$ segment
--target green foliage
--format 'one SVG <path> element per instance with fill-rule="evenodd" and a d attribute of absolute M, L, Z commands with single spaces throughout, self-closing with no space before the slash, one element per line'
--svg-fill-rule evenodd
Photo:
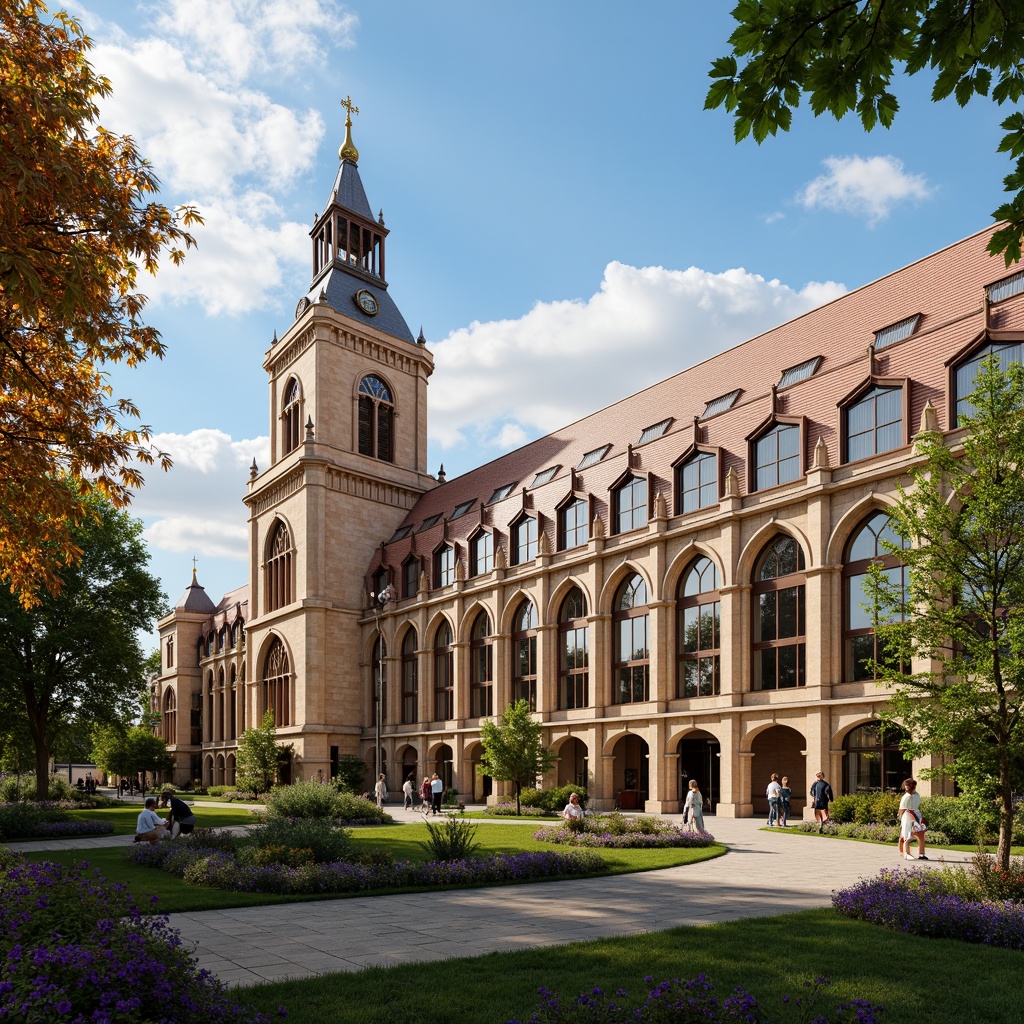
<path fill-rule="evenodd" d="M 106 797 L 86 798 L 78 790 L 70 786 L 64 777 L 57 775 L 49 775 L 47 782 L 47 788 L 45 797 L 46 801 L 65 801 L 78 803 L 82 806 L 106 806 L 109 802 Z M 22 778 L 10 777 L 0 781 L 0 802 L 36 801 L 37 787 L 35 777 L 26 777 Z"/>
<path fill-rule="evenodd" d="M 964 795 L 954 798 L 937 796 L 924 798 L 921 803 L 921 814 L 931 829 L 939 829 L 950 837 L 950 841 L 958 845 L 991 844 L 998 841 L 1000 815 L 998 806 L 992 801 Z M 1011 839 L 1013 845 L 1024 845 L 1024 805 L 1019 805 L 1012 824 Z"/>
<path fill-rule="evenodd" d="M 291 785 L 274 787 L 267 800 L 267 811 L 270 816 L 297 819 L 317 818 L 330 819 L 337 817 L 336 811 L 339 794 L 333 788 L 310 781 L 304 781 Z"/>
<path fill-rule="evenodd" d="M 892 78 L 934 72 L 933 102 L 953 97 L 961 107 L 979 95 L 1000 104 L 1017 104 L 1024 93 L 1021 63 L 1024 53 L 1024 7 L 995 0 L 919 0 L 901 3 L 833 3 L 829 0 L 740 0 L 732 13 L 737 25 L 729 40 L 731 54 L 713 61 L 704 109 L 723 107 L 733 116 L 736 141 L 751 135 L 758 143 L 792 127 L 792 112 L 806 95 L 815 116 L 827 113 L 838 119 L 854 113 L 867 131 L 891 125 L 899 108 Z M 1020 259 L 1024 222 L 1024 115 L 1016 111 L 1002 122 L 1003 137 L 997 149 L 1015 161 L 1014 171 L 1003 180 L 1011 199 L 994 211 L 993 218 L 1009 222 L 994 232 L 988 251 L 1003 254 L 1007 265 Z"/>
<path fill-rule="evenodd" d="M 900 795 L 882 792 L 870 792 L 868 793 L 845 794 L 835 798 L 829 805 L 829 814 L 831 819 L 838 823 L 879 824 L 892 824 L 898 822 Z"/>
<path fill-rule="evenodd" d="M 267 710 L 260 726 L 246 729 L 239 743 L 236 758 L 236 782 L 238 787 L 251 793 L 255 796 L 269 792 L 278 776 L 280 766 L 290 758 L 291 746 L 285 747 L 277 743 L 273 711 Z"/>
<path fill-rule="evenodd" d="M 348 754 L 340 756 L 336 773 L 332 779 L 332 784 L 340 790 L 359 794 L 363 791 L 363 781 L 367 772 L 367 766 L 364 760 L 353 754 Z"/>
<path fill-rule="evenodd" d="M 535 721 L 527 700 L 520 700 L 507 706 L 499 723 L 485 719 L 481 724 L 481 741 L 484 751 L 477 769 L 479 773 L 491 776 L 494 780 L 511 782 L 515 785 L 517 812 L 520 808 L 522 788 L 535 784 L 537 776 L 550 769 L 555 762 L 555 755 L 542 745 L 542 725 Z"/>
<path fill-rule="evenodd" d="M 210 796 L 220 797 L 237 792 L 237 787 L 233 786 L 209 786 L 206 793 Z"/>
<path fill-rule="evenodd" d="M 462 818 L 453 816 L 446 816 L 439 822 L 426 822 L 429 839 L 420 844 L 436 861 L 457 861 L 470 856 L 480 845 L 476 838 L 477 826 Z"/>
<path fill-rule="evenodd" d="M 349 793 L 339 793 L 335 803 L 335 820 L 351 823 L 370 824 L 393 824 L 393 819 L 388 813 L 377 807 L 375 802 Z"/>
<path fill-rule="evenodd" d="M 348 860 L 351 852 L 351 836 L 348 830 L 335 826 L 331 819 L 311 818 L 290 820 L 279 817 L 271 817 L 264 823 L 251 830 L 250 836 L 256 848 L 276 847 L 291 850 L 307 850 L 306 862 L 327 863 Z M 278 861 L 285 864 L 291 861 Z"/>
<path fill-rule="evenodd" d="M 907 564 L 907 592 L 876 564 L 867 578 L 866 591 L 876 610 L 877 632 L 888 656 L 876 667 L 880 678 L 894 687 L 888 710 L 881 718 L 904 728 L 913 739 L 903 744 L 904 753 L 917 758 L 939 754 L 942 772 L 953 776 L 967 793 L 1001 802 L 999 854 L 1001 866 L 1008 866 L 1013 812 L 1013 793 L 1024 787 L 1024 722 L 1020 705 L 1024 675 L 1024 484 L 1024 367 L 1014 363 L 1004 374 L 996 357 L 983 361 L 970 400 L 974 413 L 961 417 L 962 448 L 949 446 L 940 432 L 920 436 L 915 444 L 921 460 L 912 471 L 910 487 L 899 486 L 897 504 L 888 511 L 897 543 L 883 541 L 885 548 Z M 935 668 L 912 672 L 913 663 Z"/>
<path fill-rule="evenodd" d="M 109 774 L 125 777 L 141 776 L 145 778 L 152 774 L 173 769 L 174 760 L 167 750 L 166 742 L 145 726 L 136 726 L 126 729 L 118 723 L 97 729 L 94 735 L 92 753 L 93 759 L 98 766 Z"/>
<path fill-rule="evenodd" d="M 586 807 L 588 796 L 585 789 L 574 785 L 567 785 L 559 787 L 539 790 L 530 788 L 521 790 L 521 802 L 523 806 L 539 808 L 550 813 L 560 813 L 568 803 L 570 795 L 575 792 L 578 796 L 582 807 Z"/>

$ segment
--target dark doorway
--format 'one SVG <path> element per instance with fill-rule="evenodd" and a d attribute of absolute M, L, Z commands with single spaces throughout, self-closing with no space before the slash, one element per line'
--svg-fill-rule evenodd
<path fill-rule="evenodd" d="M 685 800 L 690 780 L 696 779 L 703 798 L 703 809 L 705 814 L 715 815 L 720 792 L 720 743 L 708 733 L 699 732 L 690 734 L 678 743 L 679 764 L 679 800 Z"/>

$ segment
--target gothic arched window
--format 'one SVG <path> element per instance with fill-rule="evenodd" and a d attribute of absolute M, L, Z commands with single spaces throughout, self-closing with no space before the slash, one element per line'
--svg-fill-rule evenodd
<path fill-rule="evenodd" d="M 486 612 L 480 612 L 474 621 L 471 634 L 471 717 L 485 717 L 493 715 L 493 647 L 491 621 Z"/>
<path fill-rule="evenodd" d="M 277 520 L 272 528 L 267 550 L 268 554 L 265 569 L 266 611 L 274 611 L 294 601 L 294 581 L 293 548 L 287 526 L 282 520 Z"/>
<path fill-rule="evenodd" d="M 714 695 L 720 693 L 720 605 L 718 572 L 715 563 L 707 557 L 700 557 L 681 578 L 677 594 L 677 697 L 684 698 Z"/>
<path fill-rule="evenodd" d="M 587 619 L 588 612 L 586 598 L 579 587 L 573 587 L 563 600 L 559 615 L 559 709 L 583 708 L 589 706 L 589 629 Z"/>
<path fill-rule="evenodd" d="M 265 660 L 262 684 L 262 709 L 264 713 L 268 710 L 272 711 L 274 716 L 274 726 L 279 727 L 291 725 L 291 688 L 292 678 L 289 658 L 283 643 L 277 636 L 273 638 Z"/>
<path fill-rule="evenodd" d="M 536 710 L 537 658 L 537 628 L 538 622 L 536 608 L 532 601 L 526 599 L 517 610 L 513 621 L 512 644 L 512 701 L 527 700 L 531 711 Z"/>
<path fill-rule="evenodd" d="M 358 415 L 358 449 L 360 454 L 389 462 L 393 462 L 393 437 L 394 401 L 389 387 L 376 376 L 369 375 L 363 378 L 359 384 Z"/>
<path fill-rule="evenodd" d="M 435 636 L 434 651 L 435 721 L 444 721 L 454 719 L 454 669 L 452 632 L 448 623 L 443 623 L 438 629 Z"/>
<path fill-rule="evenodd" d="M 646 582 L 639 574 L 634 573 L 623 581 L 617 592 L 613 607 L 614 641 L 613 687 L 612 698 L 614 703 L 634 703 L 649 700 L 649 627 L 648 590 Z"/>
<path fill-rule="evenodd" d="M 754 624 L 753 652 L 754 656 L 753 688 L 762 690 L 805 686 L 806 663 L 804 555 L 801 548 L 792 537 L 779 535 L 765 547 L 758 564 L 753 590 L 754 607 L 752 613 Z"/>
<path fill-rule="evenodd" d="M 406 634 L 402 643 L 402 724 L 412 724 L 418 722 L 418 662 L 416 650 L 417 642 L 417 635 L 415 629 L 410 629 Z"/>
<path fill-rule="evenodd" d="M 297 448 L 300 442 L 301 418 L 301 396 L 299 384 L 296 378 L 291 378 L 286 386 L 282 412 L 282 431 L 283 453 L 287 454 Z"/>

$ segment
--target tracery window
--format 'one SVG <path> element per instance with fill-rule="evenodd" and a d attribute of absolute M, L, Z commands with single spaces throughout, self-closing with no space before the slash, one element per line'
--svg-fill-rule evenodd
<path fill-rule="evenodd" d="M 297 379 L 291 378 L 285 388 L 282 416 L 282 431 L 283 453 L 287 454 L 296 449 L 300 443 L 301 417 L 301 393 Z"/>
<path fill-rule="evenodd" d="M 480 612 L 474 621 L 471 633 L 470 653 L 471 683 L 471 717 L 485 717 L 493 715 L 493 645 L 490 619 L 486 612 Z"/>
<path fill-rule="evenodd" d="M 167 745 L 173 745 L 177 744 L 176 698 L 175 691 L 170 687 L 166 690 L 163 705 L 163 721 L 162 738 Z"/>
<path fill-rule="evenodd" d="M 631 476 L 614 491 L 614 514 L 615 534 L 624 533 L 644 526 L 648 519 L 647 496 L 647 481 L 644 477 Z"/>
<path fill-rule="evenodd" d="M 268 710 L 273 712 L 275 727 L 290 726 L 292 721 L 291 705 L 292 701 L 292 677 L 289 658 L 285 647 L 280 638 L 275 636 L 271 642 L 265 661 L 262 684 L 262 709 L 264 713 Z"/>
<path fill-rule="evenodd" d="M 268 612 L 281 608 L 294 601 L 294 580 L 293 547 L 287 525 L 281 520 L 276 520 L 272 528 L 268 544 L 268 556 L 265 568 L 266 603 Z"/>
<path fill-rule="evenodd" d="M 359 453 L 387 462 L 393 461 L 393 440 L 394 402 L 391 391 L 385 383 L 376 376 L 370 375 L 362 379 L 359 386 L 358 425 L 358 437 Z"/>
<path fill-rule="evenodd" d="M 416 651 L 417 637 L 415 629 L 410 629 L 403 638 L 402 647 L 402 724 L 413 724 L 419 721 L 418 702 L 418 660 Z"/>
<path fill-rule="evenodd" d="M 579 587 L 573 587 L 563 600 L 559 615 L 559 709 L 585 708 L 589 706 L 589 630 L 587 618 L 588 610 L 585 596 Z"/>
<path fill-rule="evenodd" d="M 787 688 L 805 685 L 806 664 L 804 555 L 801 548 L 791 537 L 779 535 L 767 545 L 759 560 L 752 590 L 754 635 L 753 650 L 753 688 L 762 690 Z"/>
<path fill-rule="evenodd" d="M 526 599 L 516 611 L 513 621 L 512 642 L 512 701 L 527 700 L 531 711 L 536 711 L 537 661 L 537 629 L 538 621 L 536 608 L 532 601 Z"/>
<path fill-rule="evenodd" d="M 435 720 L 440 721 L 454 719 L 454 667 L 452 633 L 449 625 L 445 623 L 439 627 L 435 636 L 434 650 Z"/>
<path fill-rule="evenodd" d="M 612 699 L 614 703 L 630 703 L 647 701 L 649 697 L 649 630 L 648 589 L 645 579 L 636 572 L 624 579 L 616 594 L 613 607 L 614 651 Z"/>
<path fill-rule="evenodd" d="M 709 558 L 701 556 L 680 579 L 677 597 L 677 671 L 676 696 L 682 698 L 710 696 L 720 693 L 720 650 L 721 646 L 719 578 L 716 564 Z"/>

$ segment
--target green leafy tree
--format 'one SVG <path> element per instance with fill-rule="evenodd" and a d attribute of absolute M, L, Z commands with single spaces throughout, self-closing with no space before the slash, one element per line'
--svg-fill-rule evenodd
<path fill-rule="evenodd" d="M 61 570 L 60 592 L 43 591 L 38 604 L 28 609 L 5 587 L 0 587 L 0 704 L 26 721 L 35 751 L 37 799 L 46 798 L 49 759 L 71 724 L 89 721 L 95 724 L 122 720 L 125 704 L 136 705 L 145 685 L 138 634 L 160 615 L 165 605 L 159 582 L 148 572 L 149 554 L 142 537 L 142 524 L 99 496 L 76 499 L 83 505 L 78 523 L 72 527 L 72 538 L 82 555 Z"/>
<path fill-rule="evenodd" d="M 339 758 L 337 770 L 333 780 L 334 784 L 338 789 L 358 794 L 362 792 L 363 783 L 367 770 L 366 762 L 356 755 L 346 754 Z"/>
<path fill-rule="evenodd" d="M 905 586 L 897 575 L 874 566 L 865 586 L 878 618 L 877 630 L 885 656 L 876 667 L 881 680 L 895 687 L 885 718 L 906 728 L 913 739 L 902 746 L 911 756 L 938 755 L 945 763 L 931 774 L 948 773 L 968 792 L 997 801 L 1000 811 L 998 859 L 1004 869 L 1009 865 L 1014 793 L 1024 782 L 1024 561 L 1024 368 L 1015 363 L 1004 373 L 994 357 L 983 363 L 969 401 L 974 409 L 959 418 L 965 430 L 962 440 L 946 438 L 937 431 L 920 434 L 915 447 L 921 461 L 912 469 L 910 486 L 899 488 L 897 505 L 889 511 L 892 529 L 901 542 L 884 545 L 907 565 Z"/>
<path fill-rule="evenodd" d="M 279 775 L 281 770 L 290 760 L 292 744 L 285 746 L 277 743 L 273 711 L 266 710 L 260 726 L 247 729 L 239 742 L 236 758 L 236 783 L 239 788 L 252 792 L 254 796 L 269 792 Z"/>
<path fill-rule="evenodd" d="M 555 755 L 542 745 L 542 725 L 533 719 L 527 700 L 520 700 L 506 707 L 499 723 L 488 719 L 481 722 L 481 740 L 484 750 L 477 771 L 499 781 L 513 782 L 515 789 L 517 813 L 521 812 L 520 796 L 523 788 L 535 785 L 537 776 L 551 768 L 555 761 Z"/>
<path fill-rule="evenodd" d="M 148 775 L 173 770 L 174 758 L 168 751 L 165 741 L 142 724 L 126 729 L 118 724 L 96 730 L 91 756 L 96 764 L 107 773 L 123 777 L 141 777 L 144 795 Z"/>
<path fill-rule="evenodd" d="M 899 107 L 892 78 L 927 73 L 936 75 L 931 96 L 935 102 L 953 97 L 961 107 L 979 95 L 1000 104 L 1018 104 L 1024 91 L 1024 6 L 1003 0 L 868 0 L 861 2 L 826 0 L 741 0 L 731 12 L 737 26 L 730 37 L 731 53 L 713 62 L 705 109 L 723 107 L 733 115 L 737 142 L 751 135 L 759 143 L 792 125 L 792 112 L 806 95 L 815 114 L 829 113 L 837 119 L 854 112 L 866 130 L 891 126 Z M 997 148 L 1016 162 L 1003 187 L 1012 197 L 993 212 L 994 219 L 1008 222 L 994 232 L 988 250 L 1003 254 L 1007 265 L 1020 259 L 1024 222 L 1024 113 L 1017 110 L 1002 121 L 1003 136 Z"/>

